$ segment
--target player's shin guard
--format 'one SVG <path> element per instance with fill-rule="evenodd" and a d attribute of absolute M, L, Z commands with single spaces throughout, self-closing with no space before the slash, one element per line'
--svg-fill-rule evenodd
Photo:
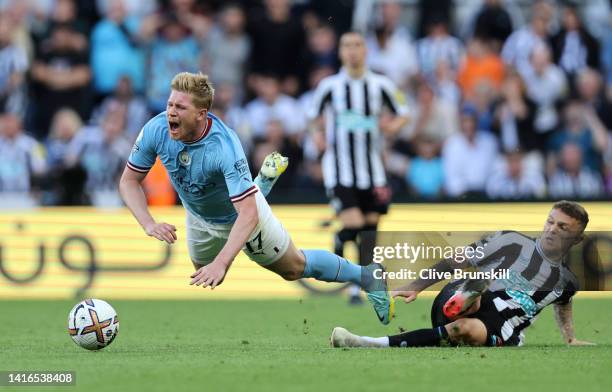
<path fill-rule="evenodd" d="M 305 257 L 305 261 L 304 278 L 312 278 L 323 281 L 332 282 L 351 282 L 361 286 L 361 267 L 352 263 L 345 259 L 325 250 L 302 250 Z"/>
<path fill-rule="evenodd" d="M 389 336 L 389 345 L 392 347 L 417 347 L 440 346 L 442 342 L 448 341 L 448 333 L 444 325 L 430 329 L 421 329 L 402 333 L 397 335 Z"/>
<path fill-rule="evenodd" d="M 376 224 L 367 224 L 362 227 L 359 237 L 359 264 L 363 266 L 368 265 L 373 262 L 373 257 L 374 247 L 376 246 L 377 226 Z"/>
<path fill-rule="evenodd" d="M 359 229 L 351 228 L 344 228 L 336 232 L 334 239 L 334 253 L 342 258 L 344 255 L 344 246 L 346 242 L 355 241 L 359 233 Z"/>

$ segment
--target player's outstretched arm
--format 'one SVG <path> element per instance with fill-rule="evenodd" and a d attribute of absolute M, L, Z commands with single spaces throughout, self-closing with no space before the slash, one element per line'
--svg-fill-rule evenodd
<path fill-rule="evenodd" d="M 418 278 L 404 286 L 398 288 L 391 293 L 395 297 L 402 297 L 405 303 L 409 303 L 415 300 L 420 292 L 434 284 L 442 280 L 441 278 L 422 279 Z M 431 267 L 429 268 L 438 272 L 452 272 L 454 268 L 466 268 L 469 263 L 456 263 L 451 260 L 445 260 L 440 261 Z"/>
<path fill-rule="evenodd" d="M 141 184 L 146 176 L 146 173 L 137 172 L 126 166 L 119 183 L 119 188 L 122 199 L 146 233 L 148 235 L 171 244 L 175 242 L 177 238 L 176 233 L 176 227 L 172 225 L 162 222 L 157 224 L 148 210 L 146 198 Z"/>
<path fill-rule="evenodd" d="M 233 225 L 227 240 L 224 246 L 219 253 L 211 263 L 195 271 L 191 276 L 191 285 L 200 285 L 204 288 L 209 286 L 213 289 L 222 283 L 227 271 L 233 262 L 238 253 L 245 245 L 251 234 L 257 225 L 259 220 L 255 193 L 238 202 L 233 203 L 239 215 Z"/>
<path fill-rule="evenodd" d="M 572 303 L 570 302 L 566 304 L 554 304 L 554 309 L 555 319 L 565 342 L 570 345 L 594 345 L 596 344 L 586 341 L 579 340 L 575 338 L 573 322 L 573 316 Z"/>

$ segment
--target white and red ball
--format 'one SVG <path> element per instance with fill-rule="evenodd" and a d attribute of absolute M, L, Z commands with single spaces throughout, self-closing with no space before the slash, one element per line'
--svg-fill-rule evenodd
<path fill-rule="evenodd" d="M 104 301 L 99 299 L 87 299 L 80 302 L 73 307 L 68 316 L 68 332 L 74 342 L 85 349 L 92 350 L 98 350 L 110 345 L 117 335 L 119 328 L 119 322 L 117 314 L 111 305 Z"/>

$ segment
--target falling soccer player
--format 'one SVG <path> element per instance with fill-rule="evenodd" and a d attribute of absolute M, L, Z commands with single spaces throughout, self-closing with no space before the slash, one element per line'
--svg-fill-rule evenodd
<path fill-rule="evenodd" d="M 478 243 L 486 246 L 483 258 L 469 260 L 471 265 L 480 269 L 496 270 L 509 269 L 509 279 L 479 280 L 467 280 L 448 283 L 437 296 L 432 306 L 432 328 L 421 329 L 392 336 L 378 337 L 358 336 L 341 327 L 336 327 L 331 334 L 332 347 L 409 347 L 450 345 L 495 346 L 519 346 L 523 344 L 525 329 L 533 323 L 537 315 L 548 305 L 553 304 L 556 322 L 566 343 L 570 345 L 589 345 L 593 343 L 576 339 L 573 324 L 572 299 L 578 288 L 577 278 L 563 262 L 572 246 L 582 241 L 589 218 L 584 208 L 577 203 L 566 201 L 561 201 L 554 204 L 547 218 L 542 235 L 537 240 L 514 231 L 500 232 Z M 418 279 L 394 292 L 394 296 L 404 298 L 405 302 L 412 302 L 422 290 L 439 281 L 435 279 L 425 281 Z M 457 264 L 451 260 L 443 260 L 430 268 L 440 271 L 451 271 Z"/>
<path fill-rule="evenodd" d="M 286 169 L 287 162 L 278 153 L 268 157 L 260 174 L 253 182 L 245 154 L 236 133 L 210 112 L 214 96 L 214 90 L 206 75 L 183 72 L 173 78 L 166 110 L 153 118 L 144 126 L 135 143 L 120 181 L 120 191 L 124 202 L 147 234 L 172 245 L 177 239 L 175 226 L 164 222 L 157 222 L 149 212 L 141 184 L 158 156 L 165 167 L 186 211 L 187 219 L 187 242 L 190 256 L 196 270 L 191 276 L 191 285 L 214 288 L 222 283 L 237 254 L 242 249 L 249 258 L 265 268 L 291 281 L 307 277 L 329 282 L 353 282 L 364 289 L 380 321 L 387 325 L 393 317 L 393 299 L 387 291 L 386 283 L 372 278 L 374 272 L 382 267 L 374 263 L 364 267 L 355 264 L 326 250 L 298 250 L 285 229 L 274 215 L 265 198 L 270 191 L 276 178 Z"/>

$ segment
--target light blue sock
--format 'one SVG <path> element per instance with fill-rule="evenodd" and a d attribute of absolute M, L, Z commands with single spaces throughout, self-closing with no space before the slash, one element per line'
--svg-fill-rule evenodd
<path fill-rule="evenodd" d="M 362 267 L 328 251 L 324 250 L 312 250 L 301 250 L 305 256 L 306 262 L 303 278 L 314 278 L 318 280 L 329 282 L 352 282 L 362 287 Z"/>
<path fill-rule="evenodd" d="M 269 194 L 272 189 L 278 178 L 279 177 L 273 178 L 266 177 L 259 174 L 258 175 L 253 182 L 258 186 L 260 191 L 264 196 L 265 197 Z"/>

